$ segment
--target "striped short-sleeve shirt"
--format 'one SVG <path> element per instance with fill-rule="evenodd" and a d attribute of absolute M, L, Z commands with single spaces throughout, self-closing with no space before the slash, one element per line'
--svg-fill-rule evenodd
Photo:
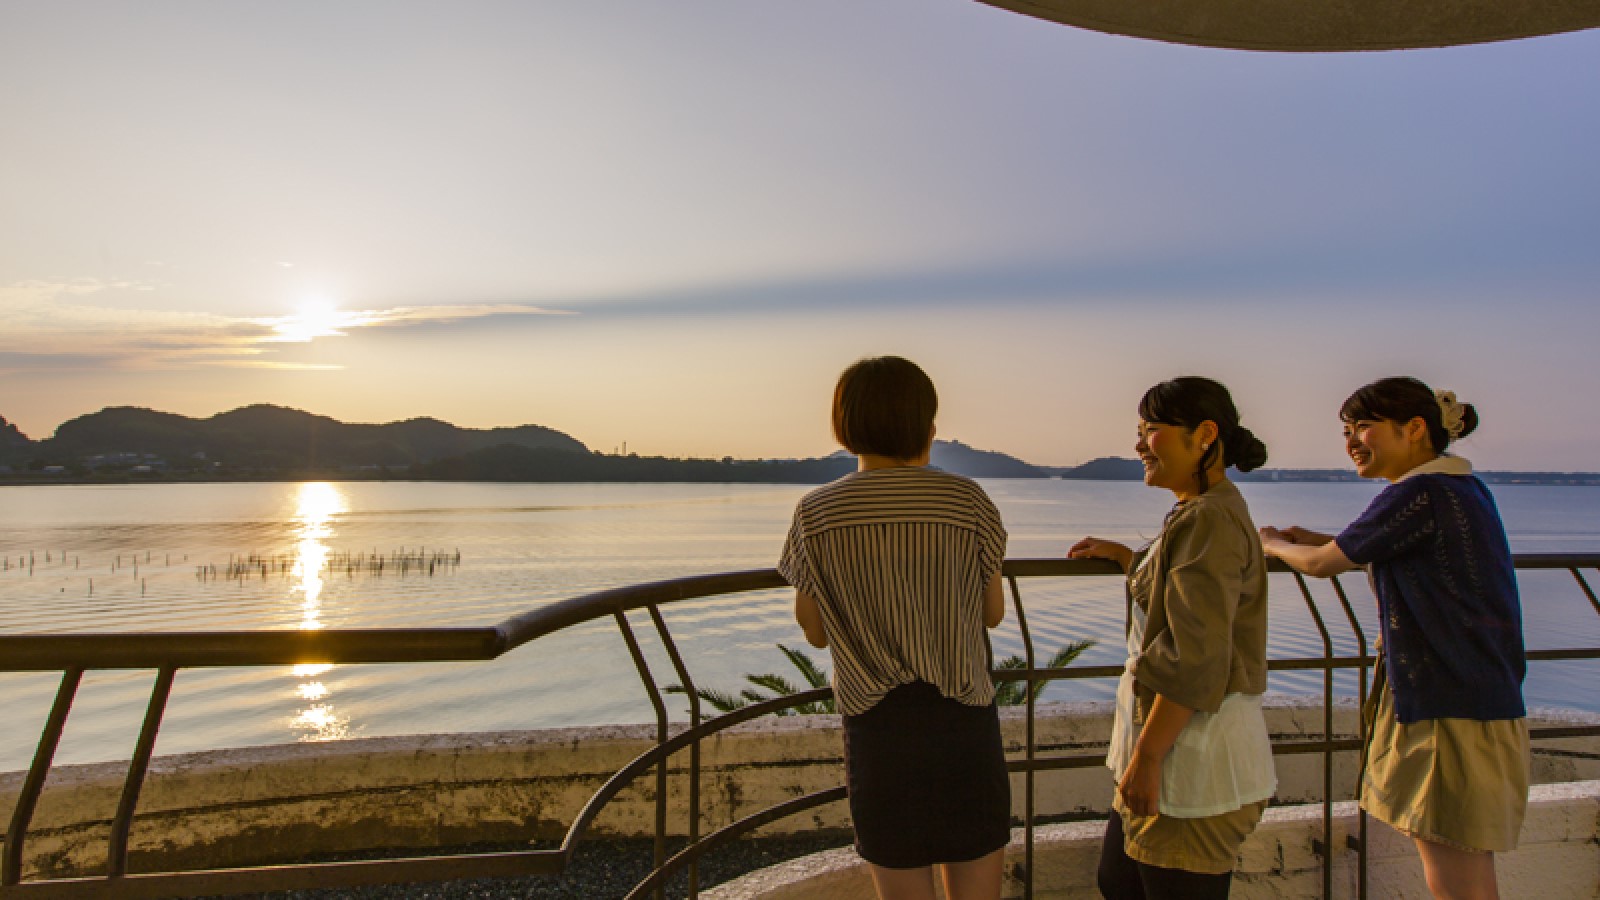
<path fill-rule="evenodd" d="M 919 680 L 934 684 L 944 696 L 971 705 L 986 705 L 993 699 L 988 636 L 981 617 L 984 588 L 1004 561 L 1006 535 L 998 511 L 988 496 L 973 480 L 927 467 L 896 467 L 857 472 L 808 493 L 798 505 L 778 569 L 792 585 L 816 598 L 832 652 L 834 690 L 841 713 L 856 716 L 869 710 L 894 687 Z"/>

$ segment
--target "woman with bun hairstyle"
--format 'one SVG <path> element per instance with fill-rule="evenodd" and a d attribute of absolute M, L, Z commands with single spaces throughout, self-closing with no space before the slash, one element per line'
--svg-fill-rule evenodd
<path fill-rule="evenodd" d="M 864 358 L 843 371 L 835 388 L 832 413 L 834 435 L 858 460 L 858 471 L 807 493 L 798 504 L 778 569 L 795 589 L 795 616 L 812 646 L 832 648 L 834 691 L 843 719 L 847 790 L 858 852 L 868 863 L 879 897 L 885 900 L 935 900 L 934 866 L 940 870 L 948 900 L 998 900 L 1010 820 L 1010 790 L 994 695 L 987 630 L 999 624 L 1005 612 L 1001 576 L 1007 538 L 997 508 L 976 481 L 928 467 L 938 399 L 932 382 L 916 364 L 899 357 Z"/>
<path fill-rule="evenodd" d="M 1431 893 L 1437 898 L 1498 898 L 1493 853 L 1514 850 L 1525 813 L 1531 755 L 1521 686 L 1525 671 L 1520 604 L 1508 542 L 1493 497 L 1467 461 L 1446 451 L 1452 442 L 1473 432 L 1479 420 L 1474 408 L 1411 377 L 1390 377 L 1358 389 L 1341 407 L 1346 449 L 1360 476 L 1390 481 L 1361 516 L 1334 537 L 1295 527 L 1261 529 L 1264 551 L 1308 575 L 1329 576 L 1360 566 L 1367 566 L 1380 609 L 1381 650 L 1369 702 L 1367 745 L 1359 799 L 1365 811 L 1415 839 Z"/>
<path fill-rule="evenodd" d="M 1261 699 L 1266 687 L 1267 579 L 1260 543 L 1243 496 L 1225 475 L 1228 465 L 1247 472 L 1266 462 L 1266 447 L 1243 425 L 1227 388 L 1207 378 L 1181 377 L 1153 386 L 1140 400 L 1137 452 L 1144 464 L 1144 483 L 1171 491 L 1177 500 L 1154 541 L 1140 550 L 1090 536 L 1072 546 L 1069 557 L 1112 559 L 1128 573 L 1129 620 L 1127 669 L 1121 680 L 1107 764 L 1118 782 L 1097 872 L 1100 892 L 1111 900 L 1227 898 L 1238 847 L 1255 828 L 1277 784 Z"/>

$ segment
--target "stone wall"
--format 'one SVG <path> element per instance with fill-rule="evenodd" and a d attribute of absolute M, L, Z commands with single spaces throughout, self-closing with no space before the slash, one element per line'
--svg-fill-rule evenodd
<path fill-rule="evenodd" d="M 324 854 L 399 848 L 412 850 L 560 838 L 581 807 L 608 778 L 653 744 L 653 726 L 614 726 L 531 731 L 380 738 L 205 752 L 156 758 L 144 787 L 130 842 L 130 866 L 136 871 L 266 864 Z M 707 739 L 702 746 L 702 834 L 776 803 L 843 784 L 837 716 L 807 716 L 760 719 Z M 26 840 L 25 871 L 29 877 L 93 874 L 105 864 L 106 840 L 126 766 L 120 763 L 58 767 L 53 771 Z M 1042 704 L 1036 728 L 1040 756 L 1102 752 L 1111 717 L 1107 703 Z M 1102 816 L 1113 786 L 1103 766 L 1038 773 L 1036 814 L 1056 818 Z M 1535 783 L 1600 779 L 1600 738 L 1547 741 L 1535 749 Z M 590 836 L 639 836 L 653 829 L 655 778 L 646 774 L 609 805 L 596 822 Z M 1321 756 L 1278 756 L 1280 804 L 1319 802 L 1322 794 Z M 1301 698 L 1268 697 L 1268 727 L 1277 738 L 1317 736 L 1322 726 L 1321 705 Z M 844 803 L 833 803 L 767 826 L 766 834 L 849 827 Z M 687 752 L 674 756 L 669 787 L 669 823 L 676 834 L 687 830 Z M 1352 796 L 1356 761 L 1353 752 L 1335 757 L 1334 796 Z M 8 822 L 24 773 L 0 774 L 0 823 Z M 1022 754 L 1022 709 L 1004 711 L 1003 729 L 1013 756 Z M 1595 724 L 1600 716 L 1540 711 L 1538 721 Z M 1354 708 L 1335 707 L 1335 732 L 1348 736 L 1355 732 Z M 1022 776 L 1013 776 L 1017 811 L 1022 810 Z"/>
<path fill-rule="evenodd" d="M 1496 858 L 1497 875 L 1503 897 L 1548 900 L 1590 900 L 1600 895 L 1600 780 L 1533 786 L 1519 849 Z M 1260 826 L 1241 849 L 1231 895 L 1236 900 L 1311 900 L 1322 897 L 1322 861 L 1312 848 L 1323 832 L 1321 804 L 1269 808 Z M 849 848 L 809 856 L 757 872 L 702 893 L 704 900 L 876 900 L 867 866 Z M 1094 900 L 1101 897 L 1093 882 L 1106 822 L 1095 821 L 1043 826 L 1035 832 L 1035 900 Z M 1374 820 L 1369 825 L 1368 896 L 1385 900 L 1427 900 L 1429 896 L 1413 841 Z M 1347 802 L 1334 805 L 1334 898 L 1357 897 L 1358 856 L 1345 839 L 1359 831 L 1356 804 Z M 1021 886 L 1015 877 L 1024 864 L 1021 829 L 1015 829 L 1007 852 L 1005 898 L 1021 897 Z"/>

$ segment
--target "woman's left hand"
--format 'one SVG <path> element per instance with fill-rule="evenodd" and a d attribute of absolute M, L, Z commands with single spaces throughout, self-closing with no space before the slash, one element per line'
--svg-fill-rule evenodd
<path fill-rule="evenodd" d="M 1117 788 L 1118 793 L 1127 809 L 1134 814 L 1144 816 L 1156 815 L 1159 811 L 1162 771 L 1161 761 L 1136 752 L 1133 756 Z"/>

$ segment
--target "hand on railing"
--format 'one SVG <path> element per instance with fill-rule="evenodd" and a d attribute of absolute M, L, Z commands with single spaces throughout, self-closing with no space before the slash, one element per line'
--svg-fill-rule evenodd
<path fill-rule="evenodd" d="M 1068 559 L 1103 559 L 1115 562 L 1125 573 L 1129 569 L 1133 556 L 1132 550 L 1123 544 L 1091 536 L 1087 536 L 1075 543 L 1067 552 Z"/>

